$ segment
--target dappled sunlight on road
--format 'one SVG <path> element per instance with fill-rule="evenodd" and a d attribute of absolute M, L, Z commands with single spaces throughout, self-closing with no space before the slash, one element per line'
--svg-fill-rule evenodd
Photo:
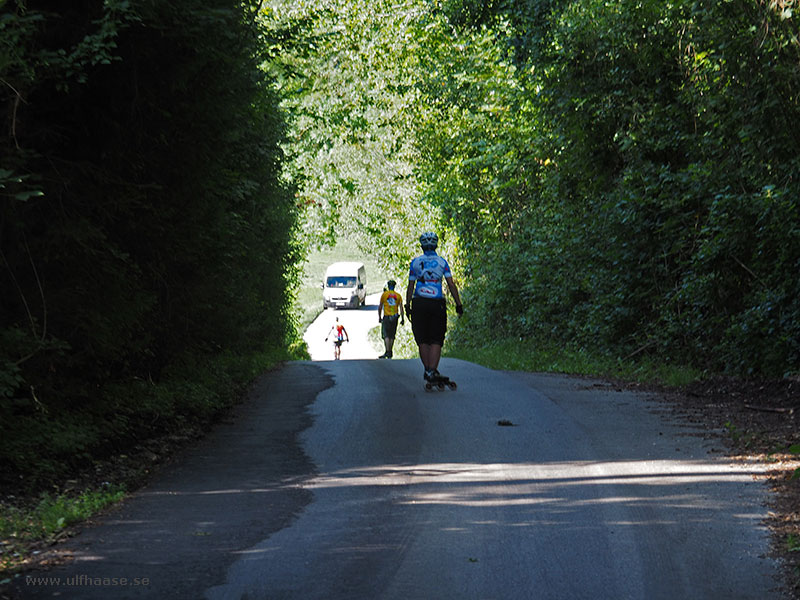
<path fill-rule="evenodd" d="M 626 483 L 656 485 L 673 485 L 708 482 L 742 481 L 747 480 L 762 471 L 746 471 L 715 462 L 650 460 L 646 461 L 537 463 L 503 463 L 489 464 L 467 463 L 446 463 L 415 465 L 389 465 L 378 467 L 344 469 L 315 477 L 306 487 L 315 488 L 367 485 L 404 485 L 434 483 L 495 482 L 508 485 L 516 481 L 529 481 L 537 483 L 557 483 L 561 485 L 601 485 Z"/>
<path fill-rule="evenodd" d="M 234 579 L 241 588 L 257 589 L 254 574 L 292 586 L 298 574 L 309 571 L 312 584 L 291 596 L 299 598 L 314 591 L 317 582 L 357 581 L 368 587 L 375 579 L 361 577 L 362 571 L 388 567 L 378 588 L 351 596 L 360 598 L 457 597 L 529 598 L 533 589 L 537 598 L 557 600 L 564 598 L 717 598 L 724 582 L 725 597 L 752 598 L 744 585 L 753 580 L 752 572 L 737 567 L 759 550 L 752 537 L 740 534 L 750 528 L 760 528 L 763 515 L 740 510 L 743 485 L 750 483 L 760 467 L 715 460 L 650 460 L 507 462 L 408 462 L 332 468 L 313 475 L 300 485 L 315 496 L 293 527 L 261 543 L 237 564 Z M 418 589 L 421 581 L 442 587 L 438 594 Z M 515 590 L 505 587 L 508 581 L 520 582 Z M 447 595 L 447 591 L 458 589 L 460 595 Z"/>
<path fill-rule="evenodd" d="M 606 525 L 672 525 L 688 522 L 706 522 L 716 517 L 718 511 L 727 501 L 708 502 L 710 497 L 727 497 L 719 492 L 720 486 L 731 485 L 732 491 L 737 485 L 751 481 L 758 471 L 722 462 L 649 460 L 645 461 L 526 463 L 505 464 L 447 463 L 384 466 L 345 469 L 317 475 L 304 486 L 319 493 L 343 491 L 364 487 L 377 488 L 395 486 L 399 489 L 392 493 L 393 503 L 401 510 L 438 506 L 471 510 L 468 523 L 478 526 L 481 509 L 496 511 L 510 510 L 526 517 L 524 521 L 514 518 L 507 521 L 508 526 L 558 525 L 576 527 L 576 514 L 592 514 Z M 758 523 L 759 515 L 737 514 L 735 518 Z M 738 499 L 730 496 L 730 504 L 734 505 Z M 583 518 L 583 526 L 594 526 Z"/>
<path fill-rule="evenodd" d="M 359 488 L 399 488 L 391 495 L 397 508 L 430 505 L 448 505 L 469 508 L 536 507 L 549 511 L 550 516 L 588 506 L 619 505 L 628 510 L 657 503 L 659 507 L 688 512 L 694 521 L 709 518 L 704 512 L 721 504 L 710 507 L 708 501 L 710 487 L 749 482 L 761 471 L 721 462 L 649 460 L 643 461 L 524 463 L 439 463 L 351 468 L 320 474 L 305 481 L 292 478 L 272 487 L 202 489 L 189 492 L 163 491 L 142 494 L 174 496 L 177 501 L 181 497 L 272 493 L 281 487 L 301 487 L 321 493 L 353 490 Z M 633 519 L 614 521 L 621 525 L 642 524 Z M 749 520 L 757 519 L 759 515 L 741 514 L 736 517 Z M 541 526 L 545 513 L 540 513 L 536 520 Z"/>

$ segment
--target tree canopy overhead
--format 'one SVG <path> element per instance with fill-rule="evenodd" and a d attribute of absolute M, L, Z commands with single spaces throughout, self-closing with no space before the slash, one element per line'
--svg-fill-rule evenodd
<path fill-rule="evenodd" d="M 319 231 L 353 228 L 385 248 L 406 248 L 391 255 L 399 263 L 406 258 L 423 223 L 434 223 L 443 231 L 466 279 L 469 316 L 459 327 L 463 339 L 513 335 L 543 340 L 557 339 L 621 356 L 644 350 L 668 361 L 684 361 L 712 371 L 777 375 L 798 371 L 800 348 L 798 169 L 800 50 L 797 21 L 791 3 L 741 0 L 718 2 L 628 0 L 575 2 L 544 0 L 362 2 L 341 0 L 299 6 L 310 41 L 288 102 L 296 119 L 290 147 Z"/>

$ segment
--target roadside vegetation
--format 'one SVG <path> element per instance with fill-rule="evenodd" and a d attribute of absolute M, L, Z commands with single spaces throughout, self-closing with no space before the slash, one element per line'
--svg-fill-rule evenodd
<path fill-rule="evenodd" d="M 299 43 L 273 63 L 287 113 L 294 115 L 286 144 L 290 172 L 306 209 L 304 232 L 320 242 L 344 235 L 397 270 L 405 270 L 421 230 L 435 228 L 443 239 L 441 252 L 453 263 L 467 312 L 454 322 L 448 352 L 496 364 L 679 383 L 721 374 L 747 378 L 783 378 L 800 373 L 800 279 L 790 276 L 800 262 L 800 218 L 797 152 L 800 75 L 795 67 L 800 51 L 797 20 L 792 8 L 777 3 L 591 2 L 575 5 L 553 1 L 477 3 L 461 0 L 405 3 L 334 0 L 307 5 L 273 0 L 264 16 L 271 27 L 294 25 Z"/>
<path fill-rule="evenodd" d="M 144 446 L 180 447 L 178 440 L 192 440 L 238 399 L 255 376 L 300 351 L 292 310 L 302 250 L 296 237 L 300 214 L 291 185 L 282 179 L 283 155 L 280 146 L 286 127 L 272 79 L 262 69 L 271 58 L 271 44 L 256 18 L 255 5 L 213 0 L 161 2 L 110 0 L 39 5 L 22 0 L 0 0 L 0 236 L 0 550 L 4 567 L 15 568 L 29 558 L 20 548 L 49 538 L 119 495 L 95 486 L 95 472 L 112 470 L 121 457 L 137 457 L 141 464 L 129 472 L 144 472 L 151 464 Z M 127 480 L 128 471 L 111 473 Z"/>
<path fill-rule="evenodd" d="M 671 366 L 651 357 L 636 361 L 634 357 L 620 358 L 581 349 L 573 349 L 553 344 L 546 345 L 528 340 L 501 340 L 480 344 L 452 344 L 445 355 L 478 363 L 493 369 L 559 373 L 624 380 L 634 382 L 679 387 L 702 379 L 704 373 L 691 367 Z"/>
<path fill-rule="evenodd" d="M 0 164 L 0 458 L 0 481 L 5 491 L 42 489 L 146 439 L 186 427 L 203 426 L 234 401 L 255 375 L 293 353 L 297 335 L 291 316 L 300 250 L 295 239 L 298 211 L 291 187 L 281 181 L 281 141 L 286 130 L 272 83 L 260 66 L 270 58 L 254 14 L 236 2 L 181 2 L 165 4 L 118 0 L 40 11 L 24 2 L 0 2 L 0 99 L 5 105 Z"/>
<path fill-rule="evenodd" d="M 101 489 L 89 489 L 76 493 L 42 494 L 36 503 L 26 506 L 2 505 L 2 519 L 0 519 L 0 539 L 3 545 L 0 555 L 0 586 L 11 579 L 2 577 L 3 573 L 11 574 L 33 554 L 38 554 L 43 549 L 69 535 L 69 526 L 79 523 L 121 500 L 125 494 L 124 489 L 118 486 L 106 485 Z"/>
<path fill-rule="evenodd" d="M 699 3 L 692 0 L 508 0 L 484 2 L 469 0 L 347 0 L 236 2 L 232 0 L 96 0 L 37 8 L 25 0 L 0 0 L 0 291 L 0 469 L 5 523 L 36 514 L 40 493 L 67 494 L 65 481 L 126 455 L 144 455 L 147 441 L 197 436 L 239 397 L 256 375 L 286 359 L 304 357 L 302 331 L 321 308 L 319 282 L 327 263 L 352 257 L 368 264 L 369 293 L 380 291 L 388 276 L 402 283 L 421 230 L 436 230 L 461 288 L 466 314 L 453 322 L 447 352 L 495 367 L 558 371 L 676 384 L 718 377 L 789 382 L 800 375 L 800 51 L 800 27 L 793 2 L 751 0 Z M 407 325 L 395 346 L 397 356 L 414 356 Z M 29 499 L 24 508 L 8 496 Z"/>
<path fill-rule="evenodd" d="M 413 338 L 410 321 L 406 318 L 404 326 L 398 325 L 397 332 L 392 351 L 393 353 L 393 359 L 419 359 L 419 355 L 418 348 Z M 378 325 L 369 331 L 369 340 L 373 347 L 382 355 L 385 350 L 385 346 L 381 334 L 381 327 Z"/>
<path fill-rule="evenodd" d="M 485 3 L 462 0 L 413 0 L 400 6 L 388 1 L 330 0 L 309 5 L 273 0 L 264 18 L 275 27 L 293 26 L 301 43 L 283 53 L 275 64 L 285 109 L 294 116 L 287 141 L 290 175 L 306 208 L 306 233 L 321 240 L 343 231 L 357 239 L 362 249 L 403 267 L 414 252 L 419 231 L 437 229 L 464 291 L 465 317 L 457 323 L 465 339 L 491 343 L 513 339 L 585 349 L 602 356 L 688 367 L 699 372 L 774 378 L 797 374 L 800 367 L 800 279 L 793 276 L 800 261 L 800 164 L 795 145 L 800 136 L 800 41 L 797 17 L 789 3 L 736 1 L 720 3 L 599 0 L 577 3 L 519 0 Z"/>

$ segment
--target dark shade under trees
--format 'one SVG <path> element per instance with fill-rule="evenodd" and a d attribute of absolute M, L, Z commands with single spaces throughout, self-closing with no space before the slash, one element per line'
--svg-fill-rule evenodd
<path fill-rule="evenodd" d="M 0 458 L 6 474 L 34 472 L 46 478 L 108 453 L 122 451 L 144 438 L 209 417 L 230 401 L 271 353 L 276 357 L 292 343 L 291 293 L 298 250 L 293 241 L 297 213 L 292 192 L 281 183 L 283 121 L 276 96 L 262 69 L 268 45 L 254 15 L 256 7 L 229 0 L 30 2 L 0 1 L 0 103 L 4 107 L 0 155 Z"/>

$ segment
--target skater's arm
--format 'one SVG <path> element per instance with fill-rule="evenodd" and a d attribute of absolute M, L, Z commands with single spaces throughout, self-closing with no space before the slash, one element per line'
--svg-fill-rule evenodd
<path fill-rule="evenodd" d="M 409 280 L 409 281 L 406 292 L 406 305 L 410 305 L 413 295 L 415 285 L 415 281 L 413 280 Z"/>
<path fill-rule="evenodd" d="M 462 311 L 461 306 L 462 306 L 458 290 L 456 285 L 452 277 L 447 277 L 446 280 L 450 293 L 454 300 L 458 314 L 460 315 Z"/>

